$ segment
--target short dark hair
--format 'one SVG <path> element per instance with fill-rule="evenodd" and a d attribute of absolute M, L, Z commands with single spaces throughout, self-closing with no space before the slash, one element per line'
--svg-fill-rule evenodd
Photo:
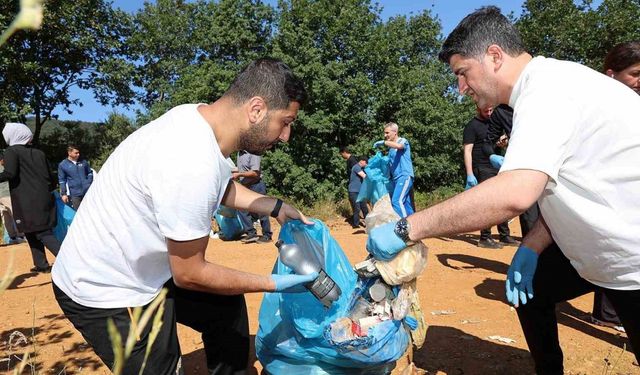
<path fill-rule="evenodd" d="M 294 101 L 303 105 L 307 99 L 307 94 L 302 82 L 292 71 L 286 64 L 279 60 L 271 58 L 262 58 L 252 62 L 243 69 L 234 80 L 223 96 L 231 98 L 236 104 L 240 105 L 255 96 L 259 96 L 263 98 L 269 107 L 273 109 L 284 109 L 288 108 L 290 102 Z"/>
<path fill-rule="evenodd" d="M 73 150 L 78 150 L 78 151 L 80 150 L 78 146 L 74 144 L 68 144 L 67 148 L 67 152 L 69 152 Z"/>
<path fill-rule="evenodd" d="M 365 156 L 359 156 L 358 159 L 358 161 L 366 161 L 369 159 Z"/>
<path fill-rule="evenodd" d="M 350 151 L 348 147 L 346 146 L 341 146 L 339 150 L 339 153 L 350 153 Z"/>
<path fill-rule="evenodd" d="M 448 64 L 450 59 L 455 53 L 467 58 L 479 58 L 484 55 L 490 45 L 495 44 L 499 46 L 509 55 L 514 57 L 526 52 L 522 41 L 518 31 L 508 18 L 503 15 L 498 7 L 492 6 L 487 6 L 479 9 L 465 17 L 447 37 L 438 56 L 441 61 Z"/>
<path fill-rule="evenodd" d="M 619 72 L 635 64 L 640 63 L 640 41 L 631 41 L 629 42 L 621 43 L 613 47 L 606 56 L 604 62 L 604 71 L 610 69 L 615 72 Z"/>

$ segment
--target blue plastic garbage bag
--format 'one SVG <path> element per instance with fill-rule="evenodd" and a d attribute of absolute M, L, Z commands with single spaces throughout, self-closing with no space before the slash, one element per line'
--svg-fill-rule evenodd
<path fill-rule="evenodd" d="M 390 171 L 389 160 L 388 156 L 383 156 L 379 151 L 375 155 L 368 160 L 368 164 L 365 170 L 366 178 L 363 180 L 357 200 L 358 202 L 365 201 L 369 201 L 374 204 L 391 190 Z"/>
<path fill-rule="evenodd" d="M 221 205 L 216 212 L 215 218 L 220 228 L 220 238 L 224 240 L 237 240 L 244 231 L 243 225 L 241 221 L 238 212 L 234 209 Z"/>
<path fill-rule="evenodd" d="M 257 357 L 269 374 L 284 374 L 290 372 L 309 374 L 384 374 L 394 367 L 394 363 L 407 349 L 409 342 L 409 336 L 400 321 L 389 320 L 370 329 L 368 335 L 346 345 L 333 344 L 328 333 L 331 323 L 342 317 L 348 316 L 350 308 L 362 292 L 363 281 L 359 281 L 348 259 L 336 241 L 330 236 L 328 228 L 321 221 L 315 220 L 313 226 L 307 226 L 298 221 L 290 221 L 284 224 L 279 238 L 285 242 L 310 247 L 317 255 L 329 275 L 338 285 L 342 292 L 340 298 L 327 309 L 309 292 L 297 293 L 265 293 L 259 315 L 259 327 L 255 343 Z M 276 274 L 286 274 L 294 272 L 277 259 L 272 272 Z"/>
<path fill-rule="evenodd" d="M 75 210 L 63 202 L 58 192 L 53 192 L 55 197 L 56 207 L 56 225 L 53 230 L 54 235 L 61 243 L 66 236 L 68 229 L 72 222 L 75 216 L 76 212 Z"/>

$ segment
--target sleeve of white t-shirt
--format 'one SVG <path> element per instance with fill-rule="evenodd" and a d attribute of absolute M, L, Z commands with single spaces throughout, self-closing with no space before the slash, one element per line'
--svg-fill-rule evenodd
<path fill-rule="evenodd" d="M 188 166 L 167 166 L 170 172 L 157 177 L 149 186 L 156 218 L 160 231 L 164 237 L 178 241 L 194 240 L 208 235 L 211 228 L 210 218 L 217 199 L 220 181 L 216 181 L 211 174 L 216 171 L 197 170 Z M 215 165 L 211 165 L 212 170 Z"/>
<path fill-rule="evenodd" d="M 500 172 L 519 169 L 527 169 L 540 171 L 546 174 L 554 180 L 557 180 L 559 170 L 566 159 L 572 146 L 572 140 L 579 117 L 578 106 L 570 102 L 561 94 L 566 91 L 552 89 L 548 82 L 540 81 L 526 89 L 519 97 L 514 109 L 514 123 L 505 159 Z"/>
<path fill-rule="evenodd" d="M 151 159 L 148 163 L 149 167 L 145 174 L 145 182 L 153 207 L 153 211 L 161 233 L 164 237 L 179 241 L 194 240 L 208 235 L 211 228 L 211 215 L 221 193 L 225 188 L 221 186 L 224 175 L 230 175 L 225 159 L 216 160 L 213 142 L 209 129 L 190 126 L 184 126 L 183 132 L 176 134 L 169 140 L 161 139 L 147 157 Z M 167 152 L 171 144 L 174 150 L 190 150 L 183 153 Z"/>

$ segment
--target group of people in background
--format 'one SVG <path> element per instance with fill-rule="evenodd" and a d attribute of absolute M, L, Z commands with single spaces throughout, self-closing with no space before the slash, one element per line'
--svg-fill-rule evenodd
<path fill-rule="evenodd" d="M 61 245 L 61 239 L 54 236 L 53 229 L 57 223 L 57 213 L 54 192 L 59 184 L 61 200 L 77 210 L 83 198 L 93 181 L 93 173 L 87 161 L 80 159 L 79 147 L 72 145 L 67 148 L 68 158 L 59 163 L 58 172 L 58 182 L 54 177 L 51 167 L 44 153 L 32 145 L 33 133 L 24 123 L 7 123 L 2 132 L 4 139 L 8 146 L 0 158 L 0 206 L 4 227 L 10 238 L 10 243 L 19 243 L 25 238 L 29 245 L 34 266 L 29 271 L 39 273 L 48 273 L 52 269 L 45 254 L 45 247 L 56 257 Z"/>
<path fill-rule="evenodd" d="M 384 125 L 384 140 L 376 141 L 373 145 L 374 150 L 385 147 L 389 159 L 390 175 L 390 189 L 389 193 L 394 211 L 402 218 L 415 212 L 415 203 L 412 198 L 413 184 L 415 177 L 409 140 L 398 135 L 399 126 L 392 121 Z M 369 210 L 366 202 L 357 200 L 363 180 L 366 178 L 367 156 L 357 157 L 351 153 L 348 147 L 344 146 L 339 149 L 342 158 L 346 160 L 347 182 L 349 200 L 353 214 L 350 223 L 354 230 L 364 225 L 360 219 L 360 212 L 365 218 Z"/>

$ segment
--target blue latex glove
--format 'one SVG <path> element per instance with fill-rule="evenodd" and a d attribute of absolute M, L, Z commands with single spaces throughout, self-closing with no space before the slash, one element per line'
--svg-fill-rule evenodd
<path fill-rule="evenodd" d="M 465 190 L 467 190 L 477 185 L 478 183 L 477 179 L 472 173 L 471 175 L 467 175 L 466 180 Z"/>
<path fill-rule="evenodd" d="M 381 141 L 376 141 L 373 145 L 373 147 L 374 149 L 378 147 L 383 146 L 385 141 L 383 140 L 379 140 Z"/>
<path fill-rule="evenodd" d="M 310 282 L 314 280 L 318 277 L 318 272 L 314 272 L 314 273 L 306 275 L 288 274 L 284 275 L 272 274 L 271 276 L 274 281 L 275 285 L 275 292 L 296 293 L 303 292 L 307 290 L 301 285 Z"/>
<path fill-rule="evenodd" d="M 414 317 L 410 316 L 407 315 L 403 320 L 403 321 L 412 331 L 417 329 L 418 325 L 418 323 L 416 319 Z"/>
<path fill-rule="evenodd" d="M 387 223 L 374 228 L 370 231 L 367 242 L 367 249 L 376 259 L 383 260 L 390 260 L 399 252 L 407 246 L 403 240 L 395 234 L 394 228 L 395 230 L 396 221 Z"/>
<path fill-rule="evenodd" d="M 497 169 L 500 169 L 504 161 L 504 156 L 499 155 L 495 154 L 491 154 L 493 155 L 490 155 L 489 159 L 492 166 Z"/>
<path fill-rule="evenodd" d="M 537 267 L 538 255 L 535 251 L 525 246 L 520 246 L 516 252 L 508 269 L 506 284 L 506 296 L 508 301 L 516 307 L 519 305 L 519 299 L 522 304 L 526 304 L 527 298 L 532 299 L 534 295 L 532 282 Z"/>

